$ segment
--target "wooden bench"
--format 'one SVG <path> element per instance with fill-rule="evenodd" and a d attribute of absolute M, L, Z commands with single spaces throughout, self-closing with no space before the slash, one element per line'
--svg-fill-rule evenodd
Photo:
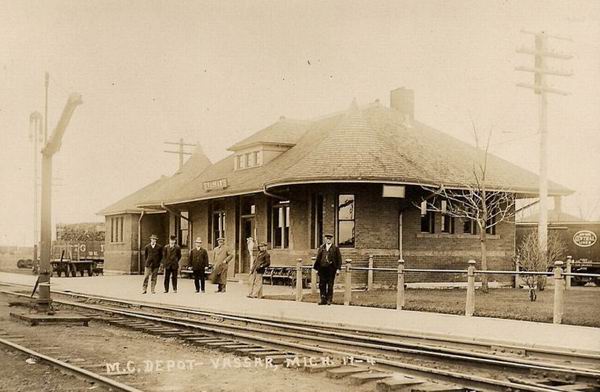
<path fill-rule="evenodd" d="M 191 266 L 185 266 L 181 268 L 180 273 L 180 277 L 185 278 L 192 278 L 193 276 L 193 272 L 191 268 Z M 209 266 L 205 267 L 205 271 L 204 271 L 206 279 L 212 272 L 212 266 L 210 263 Z"/>
<path fill-rule="evenodd" d="M 263 275 L 263 283 L 267 283 L 271 285 L 285 285 L 294 286 L 296 283 L 296 266 L 274 266 L 272 267 L 267 267 Z M 303 269 L 302 276 L 303 283 L 303 287 L 308 287 L 310 280 L 310 269 Z"/>

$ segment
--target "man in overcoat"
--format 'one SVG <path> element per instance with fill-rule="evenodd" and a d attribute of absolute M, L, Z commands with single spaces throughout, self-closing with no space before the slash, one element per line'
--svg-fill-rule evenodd
<path fill-rule="evenodd" d="M 162 258 L 162 246 L 157 243 L 158 238 L 154 233 L 150 237 L 150 243 L 145 246 L 144 251 L 144 255 L 145 275 L 143 283 L 143 294 L 147 293 L 148 280 L 151 278 L 151 291 L 153 295 L 155 292 L 155 288 L 157 280 L 158 270 L 159 270 Z"/>
<path fill-rule="evenodd" d="M 205 290 L 205 268 L 209 265 L 208 258 L 208 254 L 206 250 L 202 246 L 202 241 L 200 237 L 197 237 L 195 241 L 195 247 L 190 251 L 189 260 L 189 264 L 192 268 L 193 275 L 196 293 L 200 292 L 200 288 L 204 294 Z"/>
<path fill-rule="evenodd" d="M 319 305 L 330 305 L 332 302 L 335 276 L 341 268 L 342 264 L 342 258 L 341 253 L 338 247 L 332 243 L 333 238 L 333 234 L 324 234 L 324 243 L 319 247 L 313 268 L 318 271 L 319 279 L 320 300 Z"/>
<path fill-rule="evenodd" d="M 270 256 L 267 250 L 267 244 L 263 242 L 258 245 L 259 252 L 253 265 L 251 271 L 251 275 L 250 279 L 251 285 L 250 293 L 248 295 L 249 298 L 262 298 L 262 292 L 263 274 L 266 268 L 270 266 Z"/>
<path fill-rule="evenodd" d="M 173 291 L 175 294 L 177 291 L 177 276 L 179 269 L 179 261 L 181 258 L 181 249 L 176 243 L 176 235 L 170 235 L 169 245 L 163 247 L 163 253 L 164 279 L 164 285 L 165 293 L 168 293 L 169 289 L 169 279 L 172 279 Z"/>
<path fill-rule="evenodd" d="M 211 280 L 213 284 L 217 284 L 218 286 L 217 292 L 224 293 L 226 290 L 228 267 L 229 262 L 233 259 L 233 253 L 225 244 L 225 238 L 221 237 L 217 239 L 218 246 L 213 249 L 213 271 L 211 275 Z"/>

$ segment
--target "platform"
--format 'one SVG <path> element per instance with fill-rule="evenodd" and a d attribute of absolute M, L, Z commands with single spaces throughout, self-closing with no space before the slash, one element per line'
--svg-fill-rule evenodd
<path fill-rule="evenodd" d="M 290 320 L 300 320 L 320 323 L 353 326 L 374 330 L 400 331 L 406 333 L 426 335 L 445 336 L 470 340 L 483 340 L 504 343 L 511 343 L 528 347 L 552 347 L 565 350 L 600 353 L 600 328 L 574 326 L 481 317 L 470 317 L 437 313 L 336 305 L 324 306 L 302 302 L 245 298 L 249 288 L 243 282 L 232 282 L 228 284 L 226 293 L 215 293 L 216 286 L 207 282 L 207 293 L 195 293 L 193 280 L 187 279 L 179 279 L 178 293 L 163 293 L 161 278 L 158 283 L 156 294 L 141 294 L 143 275 L 122 275 L 69 278 L 52 278 L 52 290 L 67 291 L 162 304 L 182 306 L 211 311 L 220 311 L 245 315 Z M 15 274 L 0 272 L 0 282 L 7 282 L 34 285 L 36 276 Z M 294 289 L 290 287 L 264 285 L 265 295 L 282 294 L 292 294 Z"/>

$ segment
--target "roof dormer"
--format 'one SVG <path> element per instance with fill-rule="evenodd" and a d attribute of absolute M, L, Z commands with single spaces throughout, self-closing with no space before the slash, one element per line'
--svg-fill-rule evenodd
<path fill-rule="evenodd" d="M 263 166 L 284 152 L 293 147 L 306 130 L 309 122 L 305 121 L 287 119 L 282 115 L 278 121 L 230 147 L 229 150 L 235 152 L 234 167 L 235 170 L 240 170 Z"/>

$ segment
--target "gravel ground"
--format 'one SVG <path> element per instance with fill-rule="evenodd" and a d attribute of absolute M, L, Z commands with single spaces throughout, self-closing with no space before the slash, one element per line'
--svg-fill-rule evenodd
<path fill-rule="evenodd" d="M 38 340 L 38 345 L 44 345 L 39 340 L 41 332 L 51 337 L 51 342 L 44 344 L 59 347 L 61 355 L 69 356 L 77 366 L 90 366 L 98 372 L 107 372 L 106 364 L 119 364 L 120 370 L 133 369 L 135 374 L 118 376 L 118 380 L 143 390 L 166 391 L 249 391 L 274 392 L 283 390 L 304 391 L 374 391 L 374 385 L 352 386 L 347 381 L 327 379 L 324 374 L 310 374 L 300 370 L 281 367 L 269 368 L 260 363 L 257 367 L 253 361 L 249 367 L 237 367 L 239 357 L 187 344 L 173 338 L 163 338 L 115 327 L 99 322 L 92 322 L 89 327 L 75 326 L 41 326 L 31 327 L 8 318 L 7 296 L 0 296 L 0 330 L 21 334 L 29 338 Z M 51 369 L 41 364 L 27 365 L 24 358 L 16 359 L 16 355 L 3 351 L 0 360 L 0 390 L 45 391 L 57 391 L 72 387 L 64 383 L 82 381 L 58 374 L 54 377 L 49 377 L 43 385 L 33 383 Z M 84 383 L 79 386 L 73 385 L 74 390 L 86 390 L 92 386 Z M 27 346 L 35 344 L 28 341 L 20 344 Z M 21 385 L 30 385 L 21 389 L 13 389 Z M 171 364 L 175 369 L 167 369 Z"/>
<path fill-rule="evenodd" d="M 537 293 L 537 302 L 531 302 L 528 298 L 528 290 L 520 289 L 492 289 L 486 294 L 476 289 L 475 302 L 475 316 L 482 316 L 542 322 L 552 322 L 554 289 L 551 287 Z M 411 310 L 455 314 L 465 314 L 466 289 L 406 289 L 405 294 L 406 305 L 404 309 Z M 584 326 L 600 327 L 600 312 L 594 311 L 600 302 L 600 287 L 575 287 L 565 293 L 565 312 L 562 323 Z M 374 290 L 369 292 L 363 291 L 353 291 L 351 305 L 388 308 L 396 308 L 396 290 Z M 334 303 L 343 304 L 344 292 L 336 292 L 334 296 Z M 304 302 L 318 302 L 318 295 L 307 294 L 303 298 Z M 284 296 L 265 296 L 270 299 L 295 300 L 292 295 Z"/>

